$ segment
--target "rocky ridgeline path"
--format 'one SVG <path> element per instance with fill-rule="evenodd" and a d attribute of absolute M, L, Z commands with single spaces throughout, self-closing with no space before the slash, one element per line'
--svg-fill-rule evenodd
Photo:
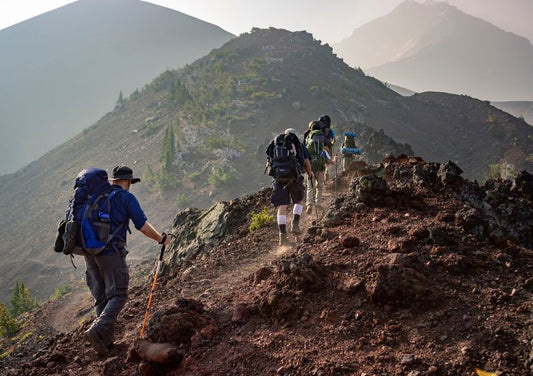
<path fill-rule="evenodd" d="M 269 205 L 269 189 L 202 211 L 189 210 L 176 216 L 174 232 L 177 237 L 166 258 L 167 270 L 156 290 L 146 336 L 153 343 L 170 343 L 178 349 L 171 364 L 161 365 L 141 359 L 134 347 L 145 308 L 150 275 L 132 287 L 129 301 L 119 319 L 116 346 L 109 357 L 100 360 L 80 337 L 87 323 L 67 334 L 54 336 L 46 346 L 20 349 L 15 361 L 5 361 L 7 374 L 138 375 L 249 375 L 475 375 L 476 368 L 508 375 L 525 375 L 533 371 L 533 269 L 533 204 L 531 175 L 522 172 L 515 181 L 490 181 L 483 185 L 460 178 L 461 170 L 452 163 L 427 163 L 416 157 L 388 157 L 379 168 L 365 166 L 346 176 L 338 195 L 332 194 L 330 183 L 326 192 L 329 203 L 318 223 L 307 223 L 313 216 L 305 216 L 306 232 L 291 247 L 277 247 L 277 230 L 274 226 L 249 233 L 249 214 Z"/>
<path fill-rule="evenodd" d="M 221 246 L 228 249 L 227 254 L 228 262 L 220 263 L 219 267 L 203 268 L 199 262 L 187 262 L 185 268 L 181 274 L 180 293 L 184 296 L 198 297 L 205 300 L 212 296 L 238 288 L 242 281 L 249 277 L 257 270 L 270 265 L 274 261 L 287 255 L 297 246 L 303 244 L 303 239 L 309 228 L 315 226 L 320 219 L 324 217 L 325 211 L 330 205 L 336 194 L 340 195 L 342 189 L 347 190 L 347 178 L 343 178 L 339 171 L 338 178 L 338 188 L 336 193 L 334 173 L 330 174 L 329 180 L 326 181 L 321 208 L 309 214 L 302 212 L 301 226 L 302 234 L 296 235 L 289 232 L 289 244 L 284 246 L 278 246 L 278 239 L 277 226 L 273 226 L 268 230 L 269 236 L 258 252 L 248 252 L 237 239 L 223 240 Z M 199 281 L 195 278 L 189 282 L 187 276 L 202 273 L 203 278 Z M 289 229 L 292 216 L 289 205 L 288 224 Z M 275 219 L 275 209 L 270 205 L 271 211 Z M 237 252 L 229 251 L 232 246 Z"/>

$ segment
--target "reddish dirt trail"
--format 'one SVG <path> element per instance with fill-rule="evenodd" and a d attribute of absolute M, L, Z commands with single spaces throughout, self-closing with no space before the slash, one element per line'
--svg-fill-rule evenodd
<path fill-rule="evenodd" d="M 195 278 L 195 283 L 188 283 L 186 278 L 182 281 L 181 288 L 181 295 L 206 300 L 223 292 L 227 293 L 233 291 L 237 287 L 242 284 L 242 281 L 263 266 L 268 266 L 275 260 L 280 258 L 294 250 L 295 247 L 302 243 L 305 234 L 308 228 L 317 223 L 317 215 L 314 210 L 311 214 L 307 214 L 304 207 L 300 226 L 302 233 L 296 236 L 289 232 L 288 236 L 290 244 L 286 246 L 278 246 L 277 228 L 273 226 L 270 232 L 272 236 L 268 244 L 265 244 L 264 251 L 248 258 L 240 258 L 222 267 L 208 270 L 200 269 L 198 265 L 193 265 L 183 274 L 192 273 L 202 273 L 202 279 Z M 333 191 L 334 184 L 333 175 L 330 174 L 330 180 L 326 182 L 323 194 L 322 207 L 327 208 L 336 195 Z M 292 215 L 289 206 L 288 221 L 288 227 L 290 230 L 290 223 Z M 324 208 L 318 211 L 318 219 L 320 220 L 324 214 Z M 340 195 L 340 190 L 336 193 Z M 231 248 L 231 243 L 227 245 Z M 341 177 L 339 173 L 339 181 Z M 339 189 L 341 185 L 339 182 Z"/>

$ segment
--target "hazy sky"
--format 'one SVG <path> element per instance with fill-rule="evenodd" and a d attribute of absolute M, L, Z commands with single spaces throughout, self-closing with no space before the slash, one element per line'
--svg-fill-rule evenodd
<path fill-rule="evenodd" d="M 303 30 L 310 32 L 318 39 L 331 44 L 350 36 L 355 28 L 371 20 L 388 13 L 404 0 L 272 0 L 265 1 L 251 0 L 154 0 L 149 2 L 171 8 L 219 26 L 236 35 L 250 31 L 252 27 L 274 27 L 287 29 L 292 31 Z M 448 2 L 465 12 L 486 20 L 507 31 L 512 31 L 533 41 L 533 0 L 448 0 Z M 14 24 L 72 2 L 72 0 L 0 0 L 0 30 Z"/>

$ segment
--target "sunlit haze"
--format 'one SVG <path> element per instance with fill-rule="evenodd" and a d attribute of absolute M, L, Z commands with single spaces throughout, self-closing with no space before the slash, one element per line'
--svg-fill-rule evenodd
<path fill-rule="evenodd" d="M 236 35 L 250 31 L 252 27 L 274 27 L 287 29 L 292 31 L 305 30 L 312 33 L 316 38 L 329 43 L 336 43 L 350 35 L 354 29 L 363 24 L 388 13 L 404 0 L 335 0 L 327 2 L 319 0 L 275 0 L 259 2 L 244 0 L 157 0 L 148 2 L 179 11 L 216 25 Z M 448 2 L 465 12 L 488 21 L 503 29 L 533 40 L 533 0 L 449 0 Z M 0 30 L 10 26 L 72 2 L 67 0 L 1 0 L 0 5 Z"/>

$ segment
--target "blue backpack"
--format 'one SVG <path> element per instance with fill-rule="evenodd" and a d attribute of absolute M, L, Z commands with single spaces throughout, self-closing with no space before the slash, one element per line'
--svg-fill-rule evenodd
<path fill-rule="evenodd" d="M 59 224 L 58 231 L 62 233 L 61 238 L 63 245 L 56 243 L 55 250 L 68 255 L 74 254 L 83 255 L 96 255 L 106 247 L 123 225 L 121 224 L 114 232 L 110 233 L 112 213 L 111 208 L 111 201 L 120 190 L 113 189 L 109 182 L 106 170 L 91 167 L 83 170 L 76 177 L 73 193 L 69 201 L 65 219 Z"/>

